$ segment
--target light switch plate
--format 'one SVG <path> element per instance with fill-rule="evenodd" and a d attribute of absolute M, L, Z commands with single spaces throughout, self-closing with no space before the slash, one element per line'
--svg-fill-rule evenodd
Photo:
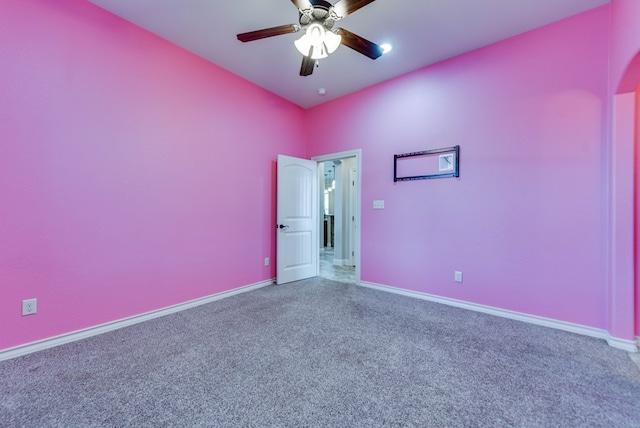
<path fill-rule="evenodd" d="M 373 208 L 376 209 L 384 209 L 384 200 L 374 200 L 373 203 Z"/>

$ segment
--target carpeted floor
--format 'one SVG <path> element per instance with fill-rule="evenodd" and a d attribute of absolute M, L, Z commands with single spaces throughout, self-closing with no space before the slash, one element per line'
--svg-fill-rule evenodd
<path fill-rule="evenodd" d="M 610 348 L 604 341 L 318 278 L 281 286 L 271 286 L 99 336 L 0 363 L 0 427 L 181 426 L 369 427 L 382 426 L 448 427 L 640 427 L 640 371 L 626 352 Z"/>

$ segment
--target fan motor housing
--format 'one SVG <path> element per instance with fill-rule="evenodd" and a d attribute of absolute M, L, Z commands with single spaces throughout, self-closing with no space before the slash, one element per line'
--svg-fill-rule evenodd
<path fill-rule="evenodd" d="M 330 18 L 329 11 L 333 4 L 323 0 L 309 0 L 313 7 L 312 11 L 310 15 L 305 14 L 301 12 L 299 14 L 299 22 L 301 26 L 306 26 L 313 22 L 318 22 L 322 24 L 325 28 L 330 29 L 334 26 L 334 20 Z"/>
<path fill-rule="evenodd" d="M 327 12 L 332 6 L 332 4 L 327 1 L 323 0 L 310 0 L 310 2 L 313 6 L 315 8 L 319 8 L 323 9 Z"/>

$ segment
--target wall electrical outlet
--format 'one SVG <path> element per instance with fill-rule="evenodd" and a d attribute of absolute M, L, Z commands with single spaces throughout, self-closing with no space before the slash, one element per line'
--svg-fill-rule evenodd
<path fill-rule="evenodd" d="M 462 283 L 463 279 L 463 275 L 461 271 L 455 271 L 454 274 L 454 278 L 455 282 L 457 282 Z"/>
<path fill-rule="evenodd" d="M 31 299 L 27 299 L 22 301 L 22 315 L 24 316 L 29 315 L 36 314 L 37 310 L 37 300 L 38 299 L 35 298 Z"/>
<path fill-rule="evenodd" d="M 265 266 L 269 266 L 270 262 L 269 257 L 266 257 L 264 260 L 264 264 Z"/>
<path fill-rule="evenodd" d="M 373 203 L 373 208 L 376 209 L 384 209 L 384 200 L 374 200 Z"/>

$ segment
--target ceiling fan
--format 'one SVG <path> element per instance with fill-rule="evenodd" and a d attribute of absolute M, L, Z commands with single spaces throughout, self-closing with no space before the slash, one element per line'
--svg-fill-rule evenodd
<path fill-rule="evenodd" d="M 342 28 L 333 28 L 335 22 L 376 0 L 339 0 L 333 5 L 327 1 L 321 0 L 290 0 L 299 9 L 299 24 L 284 25 L 238 34 L 237 38 L 242 42 L 248 42 L 274 36 L 295 33 L 301 30 L 305 30 L 305 34 L 299 39 L 294 42 L 297 49 L 303 56 L 302 65 L 300 71 L 300 76 L 307 76 L 313 74 L 313 69 L 319 59 L 325 58 L 332 53 L 342 44 L 372 59 L 380 57 L 383 53 L 383 48 L 378 45 Z"/>

